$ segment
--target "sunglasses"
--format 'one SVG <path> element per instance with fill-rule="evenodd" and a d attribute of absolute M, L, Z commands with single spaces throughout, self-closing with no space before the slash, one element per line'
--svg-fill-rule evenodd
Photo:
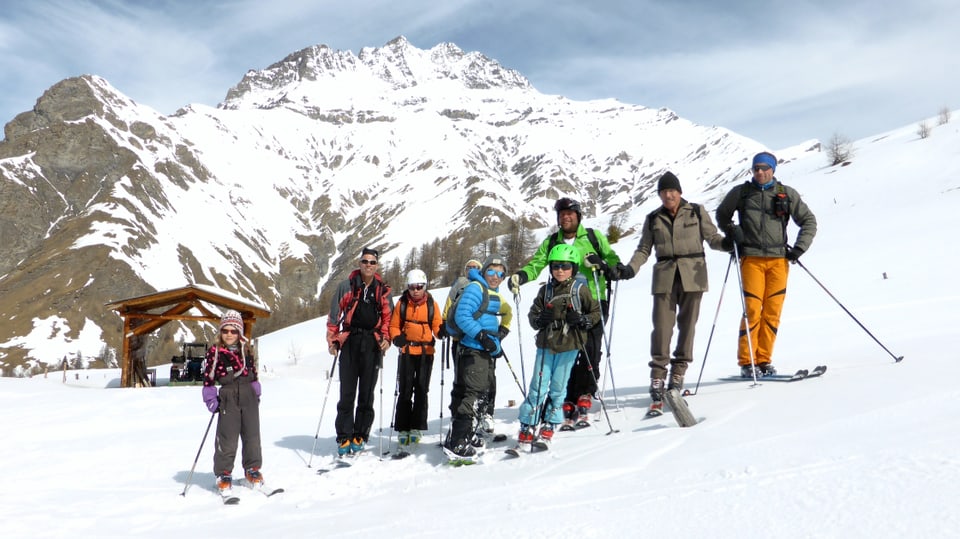
<path fill-rule="evenodd" d="M 220 333 L 223 334 L 228 335 L 226 334 L 233 335 L 239 335 L 239 331 L 235 329 L 229 329 L 223 328 L 225 329 L 221 329 Z"/>
<path fill-rule="evenodd" d="M 425 289 L 426 285 L 424 284 L 412 284 L 408 286 L 408 290 L 413 291 L 419 291 Z"/>
<path fill-rule="evenodd" d="M 360 263 L 364 265 L 370 265 L 375 266 L 379 263 L 375 260 L 362 259 L 361 258 Z"/>
<path fill-rule="evenodd" d="M 770 170 L 772 167 L 768 165 L 762 164 L 761 165 L 757 165 L 752 168 L 753 172 L 765 171 Z"/>
<path fill-rule="evenodd" d="M 550 268 L 552 271 L 559 270 L 572 270 L 573 264 L 569 262 L 564 262 L 560 263 L 551 263 Z"/>
<path fill-rule="evenodd" d="M 487 276 L 494 276 L 502 279 L 503 278 L 505 277 L 505 272 L 491 269 L 489 269 L 485 272 Z"/>

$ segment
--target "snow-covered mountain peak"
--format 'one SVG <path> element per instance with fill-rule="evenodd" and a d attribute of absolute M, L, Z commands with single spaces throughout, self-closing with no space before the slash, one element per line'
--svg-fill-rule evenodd
<path fill-rule="evenodd" d="M 262 70 L 250 70 L 235 87 L 231 88 L 220 108 L 229 109 L 255 108 L 266 109 L 297 104 L 327 109 L 344 108 L 381 108 L 378 104 L 398 101 L 389 94 L 416 88 L 422 94 L 437 83 L 446 84 L 453 82 L 465 90 L 509 89 L 528 90 L 532 88 L 528 80 L 517 71 L 503 67 L 500 63 L 477 52 L 466 53 L 452 43 L 441 43 L 428 50 L 418 49 L 401 35 L 381 47 L 364 47 L 356 57 L 351 51 L 335 50 L 325 45 L 307 47 Z"/>

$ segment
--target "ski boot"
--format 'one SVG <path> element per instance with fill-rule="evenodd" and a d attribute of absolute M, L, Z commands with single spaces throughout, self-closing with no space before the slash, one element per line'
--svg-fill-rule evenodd
<path fill-rule="evenodd" d="M 752 366 L 751 364 L 741 366 L 740 374 L 741 378 L 750 379 L 755 378 L 760 378 L 764 375 L 759 369 Z"/>
<path fill-rule="evenodd" d="M 221 494 L 231 492 L 232 490 L 232 477 L 230 472 L 224 472 L 217 477 L 217 487 Z"/>
<path fill-rule="evenodd" d="M 529 452 L 532 443 L 535 438 L 533 426 L 524 424 L 522 424 L 518 435 L 518 443 L 519 447 Z"/>
<path fill-rule="evenodd" d="M 253 486 L 262 486 L 263 481 L 263 477 L 258 467 L 252 467 L 245 470 L 245 477 L 248 483 L 249 483 Z"/>
<path fill-rule="evenodd" d="M 543 423 L 541 426 L 536 439 L 531 444 L 532 448 L 540 451 L 549 449 L 555 430 L 555 425 L 550 423 Z"/>
<path fill-rule="evenodd" d="M 483 414 L 480 419 L 478 431 L 482 431 L 483 434 L 494 434 L 494 421 L 493 417 L 489 414 Z"/>
<path fill-rule="evenodd" d="M 592 404 L 592 395 L 583 395 L 578 399 L 577 406 L 578 417 L 574 427 L 577 429 L 585 428 L 590 426 L 590 419 L 589 415 Z"/>
<path fill-rule="evenodd" d="M 661 416 L 663 411 L 664 380 L 659 378 L 652 378 L 651 381 L 649 392 L 651 399 L 651 403 L 646 414 L 646 418 L 651 418 Z"/>
<path fill-rule="evenodd" d="M 364 450 L 365 446 L 365 441 L 362 437 L 356 436 L 349 442 L 349 449 L 351 453 L 355 454 L 359 454 Z"/>
<path fill-rule="evenodd" d="M 563 412 L 564 420 L 560 427 L 560 431 L 571 431 L 575 430 L 575 423 L 574 414 L 576 407 L 574 403 L 569 401 L 564 403 L 562 408 Z"/>
<path fill-rule="evenodd" d="M 769 362 L 763 363 L 758 364 L 757 369 L 758 367 L 759 373 L 758 378 L 761 374 L 763 376 L 772 376 L 777 374 L 776 368 Z"/>
<path fill-rule="evenodd" d="M 667 390 L 675 389 L 681 393 L 683 393 L 684 379 L 684 374 L 672 373 L 670 377 L 670 380 L 667 386 Z"/>

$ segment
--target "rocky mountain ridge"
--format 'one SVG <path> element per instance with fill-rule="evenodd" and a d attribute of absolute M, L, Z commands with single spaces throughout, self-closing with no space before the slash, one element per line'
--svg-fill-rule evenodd
<path fill-rule="evenodd" d="M 102 307 L 109 302 L 197 282 L 263 302 L 275 315 L 257 327 L 261 332 L 326 312 L 321 292 L 346 274 L 363 244 L 379 246 L 386 259 L 401 258 L 414 247 L 451 234 L 480 242 L 521 222 L 534 229 L 553 225 L 552 203 L 559 195 L 580 198 L 589 217 L 629 214 L 655 197 L 653 181 L 667 168 L 679 173 L 691 191 L 707 192 L 740 176 L 746 155 L 760 146 L 723 128 L 696 126 L 666 109 L 650 109 L 609 100 L 578 102 L 537 92 L 523 76 L 476 52 L 465 53 L 450 43 L 422 51 L 400 37 L 379 48 L 364 48 L 358 56 L 319 45 L 298 51 L 263 70 L 248 72 L 217 108 L 191 104 L 166 117 L 131 100 L 100 77 L 89 75 L 59 81 L 42 95 L 34 108 L 7 122 L 0 148 L 0 231 L 8 241 L 0 257 L 0 366 L 55 364 L 65 356 L 89 356 L 120 345 L 120 318 Z M 156 335 L 154 362 L 163 360 L 178 341 L 204 338 L 203 328 L 170 323 Z"/>

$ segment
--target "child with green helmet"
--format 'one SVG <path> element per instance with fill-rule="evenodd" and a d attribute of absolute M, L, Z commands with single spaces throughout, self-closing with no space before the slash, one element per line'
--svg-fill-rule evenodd
<path fill-rule="evenodd" d="M 580 252 L 573 246 L 561 243 L 550 249 L 548 256 L 551 279 L 539 289 L 528 316 L 531 325 L 536 331 L 536 359 L 527 395 L 519 410 L 520 430 L 518 437 L 519 448 L 530 452 L 534 446 L 543 449 L 548 447 L 555 429 L 563 420 L 562 404 L 566 393 L 568 379 L 579 352 L 584 347 L 587 329 L 600 322 L 600 303 L 591 296 L 588 288 L 574 278 L 582 261 Z M 550 396 L 546 410 L 541 410 Z M 536 429 L 542 415 L 543 423 Z"/>

